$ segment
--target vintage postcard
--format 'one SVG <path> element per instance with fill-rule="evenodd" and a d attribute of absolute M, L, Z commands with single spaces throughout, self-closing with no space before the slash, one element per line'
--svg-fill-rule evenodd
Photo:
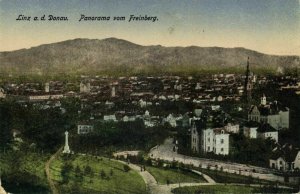
<path fill-rule="evenodd" d="M 69 194 L 136 194 L 263 193 L 299 193 L 300 187 L 300 0 L 71 0 L 0 0 L 0 194 Z"/>

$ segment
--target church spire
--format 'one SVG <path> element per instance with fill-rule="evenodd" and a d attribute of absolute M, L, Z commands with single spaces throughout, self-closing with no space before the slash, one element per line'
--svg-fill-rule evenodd
<path fill-rule="evenodd" d="M 247 67 L 245 75 L 246 75 L 244 87 L 244 96 L 247 102 L 249 102 L 251 100 L 251 96 L 252 86 L 250 75 L 250 67 L 249 58 L 248 56 L 247 63 Z"/>

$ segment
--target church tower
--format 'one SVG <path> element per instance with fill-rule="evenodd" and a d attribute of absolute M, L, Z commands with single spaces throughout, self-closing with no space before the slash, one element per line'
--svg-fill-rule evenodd
<path fill-rule="evenodd" d="M 249 56 L 247 62 L 247 67 L 245 75 L 246 75 L 245 79 L 244 88 L 244 97 L 248 103 L 251 99 L 252 91 L 252 89 L 253 88 L 250 74 L 249 59 Z"/>
<path fill-rule="evenodd" d="M 265 106 L 267 103 L 266 97 L 264 93 L 263 96 L 261 98 L 261 105 Z"/>

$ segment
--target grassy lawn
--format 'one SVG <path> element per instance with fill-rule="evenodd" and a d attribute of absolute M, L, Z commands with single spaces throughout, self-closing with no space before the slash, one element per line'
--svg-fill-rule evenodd
<path fill-rule="evenodd" d="M 154 167 L 148 167 L 150 166 L 146 167 L 146 170 L 150 172 L 158 182 L 160 184 L 167 184 L 167 181 L 168 179 L 171 184 L 173 183 L 177 183 L 182 182 L 180 183 L 189 182 L 206 182 L 203 178 L 203 177 L 192 172 L 187 171 L 183 170 L 170 169 L 166 169 Z"/>
<path fill-rule="evenodd" d="M 49 159 L 49 155 L 34 153 L 35 152 L 30 152 L 15 154 L 17 153 L 11 151 L 6 153 L 1 153 L 0 162 L 0 172 L 6 174 L 10 174 L 13 170 L 13 166 L 18 167 L 19 172 L 20 171 L 25 171 L 31 174 L 33 174 L 46 181 L 46 177 L 44 171 L 45 164 L 48 159 Z"/>
<path fill-rule="evenodd" d="M 48 184 L 45 173 L 44 169 L 45 165 L 45 162 L 49 159 L 49 155 L 45 154 L 41 154 L 28 151 L 29 152 L 22 152 L 20 151 L 16 152 L 11 150 L 4 153 L 0 153 L 1 157 L 0 158 L 0 172 L 4 188 L 8 191 L 14 193 L 26 192 L 35 193 L 35 191 L 40 192 L 44 192 L 44 193 L 48 191 Z"/>
<path fill-rule="evenodd" d="M 109 160 L 108 158 L 98 158 L 90 156 L 84 156 L 74 155 L 66 160 L 60 157 L 51 164 L 51 173 L 53 177 L 62 193 L 70 193 L 76 191 L 82 193 L 116 193 L 120 194 L 131 193 L 145 193 L 146 189 L 145 183 L 140 175 L 136 172 L 132 170 L 125 172 L 123 168 L 123 164 L 118 162 Z M 69 163 L 72 167 L 71 171 L 65 175 L 65 179 L 64 181 L 61 173 L 64 163 Z M 85 173 L 85 166 L 89 166 L 91 169 L 91 173 Z M 101 176 L 101 171 L 104 171 L 105 176 Z M 78 167 L 81 173 L 78 173 Z M 111 169 L 113 173 L 111 175 Z"/>
<path fill-rule="evenodd" d="M 226 193 L 237 194 L 244 193 L 242 194 L 255 193 L 290 193 L 294 191 L 285 189 L 267 188 L 260 188 L 243 186 L 225 185 L 217 185 L 209 186 L 205 185 L 207 186 L 201 186 L 183 187 L 175 189 L 171 191 L 176 194 L 188 194 L 205 193 L 222 194 Z"/>
<path fill-rule="evenodd" d="M 201 168 L 197 168 L 197 170 L 209 176 L 214 180 L 219 183 L 234 183 L 251 184 L 255 184 L 253 183 L 262 184 L 267 184 L 271 183 L 270 181 L 262 180 L 256 178 L 244 176 L 242 175 L 230 173 L 219 171 L 205 169 Z"/>

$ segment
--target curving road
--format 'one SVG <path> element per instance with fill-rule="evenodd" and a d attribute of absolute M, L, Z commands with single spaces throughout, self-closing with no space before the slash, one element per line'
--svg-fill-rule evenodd
<path fill-rule="evenodd" d="M 284 183 L 284 177 L 280 176 L 274 175 L 274 170 L 250 165 L 236 163 L 221 161 L 202 158 L 186 156 L 181 154 L 179 154 L 173 151 L 173 146 L 174 146 L 172 138 L 167 138 L 163 144 L 155 147 L 150 150 L 149 156 L 154 159 L 160 159 L 168 161 L 176 161 L 181 162 L 185 164 L 191 164 L 198 167 L 199 166 L 202 168 L 207 168 L 209 165 L 211 169 L 220 168 L 222 167 L 225 172 L 240 174 L 246 176 L 253 176 L 251 177 L 272 181 L 276 181 Z M 297 184 L 297 180 L 292 179 L 290 180 Z"/>

